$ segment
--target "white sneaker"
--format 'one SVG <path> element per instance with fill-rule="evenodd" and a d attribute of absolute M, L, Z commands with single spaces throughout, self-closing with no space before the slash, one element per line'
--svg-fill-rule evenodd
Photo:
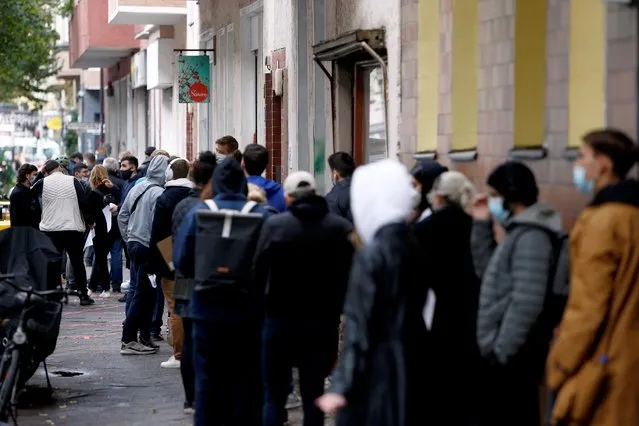
<path fill-rule="evenodd" d="M 123 293 L 128 291 L 130 286 L 130 281 L 126 281 L 121 284 L 121 292 L 123 292 Z"/>
<path fill-rule="evenodd" d="M 172 356 L 166 361 L 161 363 L 161 367 L 163 368 L 172 369 L 179 369 L 181 365 L 181 362 L 174 357 L 176 356 Z"/>
<path fill-rule="evenodd" d="M 87 294 L 89 297 L 92 296 L 93 293 L 91 289 L 88 289 L 87 292 Z"/>
<path fill-rule="evenodd" d="M 110 291 L 103 291 L 100 295 L 99 297 L 102 298 L 107 298 L 111 297 L 111 295 Z"/>

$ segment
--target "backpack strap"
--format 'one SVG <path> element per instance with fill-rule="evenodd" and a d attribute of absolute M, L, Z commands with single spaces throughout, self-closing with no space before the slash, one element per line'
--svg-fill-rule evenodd
<path fill-rule="evenodd" d="M 242 214 L 247 214 L 251 212 L 257 205 L 257 202 L 250 200 L 252 201 L 248 201 L 243 207 L 240 212 Z"/>
<path fill-rule="evenodd" d="M 211 199 L 206 199 L 208 200 L 205 200 L 206 205 L 208 206 L 211 211 L 219 211 L 219 209 L 216 203 Z"/>

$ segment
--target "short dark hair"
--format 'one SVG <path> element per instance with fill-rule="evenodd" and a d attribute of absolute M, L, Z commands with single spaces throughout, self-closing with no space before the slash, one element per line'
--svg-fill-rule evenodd
<path fill-rule="evenodd" d="M 156 151 L 156 148 L 152 146 L 150 146 L 145 149 L 145 156 L 149 157 L 150 156 Z"/>
<path fill-rule="evenodd" d="M 84 158 L 88 159 L 90 162 L 94 163 L 96 162 L 96 158 L 95 154 L 91 153 L 92 152 L 88 152 L 84 154 Z"/>
<path fill-rule="evenodd" d="M 81 162 L 81 163 L 76 164 L 73 169 L 73 173 L 74 175 L 84 169 L 88 169 L 88 166 L 84 163 Z"/>
<path fill-rule="evenodd" d="M 57 161 L 53 160 L 50 160 L 45 163 L 43 168 L 45 172 L 49 174 L 60 167 L 60 165 Z"/>
<path fill-rule="evenodd" d="M 84 158 L 82 153 L 80 152 L 76 152 L 72 154 L 71 157 L 72 160 L 79 160 L 79 162 L 82 162 Z"/>
<path fill-rule="evenodd" d="M 636 143 L 625 133 L 620 130 L 611 128 L 594 130 L 588 133 L 582 137 L 583 142 L 587 145 L 591 147 L 596 154 L 604 155 L 610 159 L 613 165 L 613 172 L 617 178 L 624 179 L 638 159 L 638 152 Z"/>
<path fill-rule="evenodd" d="M 127 161 L 130 165 L 134 166 L 137 171 L 139 164 L 138 159 L 134 156 L 126 156 L 121 159 L 121 163 L 125 161 Z"/>
<path fill-rule="evenodd" d="M 328 161 L 329 167 L 333 170 L 337 172 L 342 178 L 346 178 L 352 176 L 355 170 L 356 166 L 353 157 L 349 154 L 345 152 L 336 152 L 329 156 Z"/>
<path fill-rule="evenodd" d="M 496 168 L 488 177 L 487 184 L 496 190 L 503 198 L 506 203 L 520 203 L 528 207 L 538 202 L 539 191 L 534 174 L 530 168 L 521 162 L 513 161 L 507 161 Z"/>
<path fill-rule="evenodd" d="M 243 159 L 246 172 L 251 176 L 258 176 L 262 174 L 266 168 L 269 161 L 267 149 L 263 146 L 258 144 L 251 144 L 246 147 L 243 154 Z"/>
<path fill-rule="evenodd" d="M 239 147 L 239 143 L 233 136 L 227 135 L 220 138 L 215 141 L 215 144 L 223 145 L 224 146 L 228 146 L 231 151 L 236 151 Z"/>
<path fill-rule="evenodd" d="M 17 182 L 19 183 L 23 183 L 28 180 L 30 174 L 34 172 L 37 172 L 37 168 L 34 165 L 27 163 L 23 164 L 22 164 L 18 170 L 17 175 Z"/>
<path fill-rule="evenodd" d="M 191 178 L 193 182 L 197 185 L 205 185 L 209 183 L 211 179 L 217 164 L 215 154 L 210 151 L 207 151 L 200 153 L 200 154 L 197 160 L 195 160 L 192 166 L 191 171 Z"/>
<path fill-rule="evenodd" d="M 173 172 L 173 179 L 178 179 L 185 178 L 189 175 L 190 165 L 188 161 L 181 158 L 177 158 L 170 166 Z"/>

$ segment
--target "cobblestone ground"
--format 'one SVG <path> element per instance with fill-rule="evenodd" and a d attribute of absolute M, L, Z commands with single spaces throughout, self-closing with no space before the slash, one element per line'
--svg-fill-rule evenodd
<path fill-rule="evenodd" d="M 54 391 L 52 398 L 46 395 L 46 382 L 44 373 L 41 368 L 30 381 L 19 412 L 18 422 L 19 426 L 52 425 L 86 426 L 97 425 L 147 426 L 156 425 L 192 425 L 192 419 L 182 413 L 183 394 L 179 370 L 168 370 L 160 368 L 159 363 L 169 358 L 172 350 L 164 343 L 157 355 L 139 357 L 119 355 L 119 345 L 124 306 L 113 297 L 105 300 L 98 298 L 92 307 L 80 307 L 77 299 L 73 298 L 64 310 L 60 336 L 55 353 L 48 359 L 48 366 Z M 290 410 L 290 425 L 302 426 L 301 408 Z M 327 420 L 326 424 L 330 426 L 332 422 Z"/>

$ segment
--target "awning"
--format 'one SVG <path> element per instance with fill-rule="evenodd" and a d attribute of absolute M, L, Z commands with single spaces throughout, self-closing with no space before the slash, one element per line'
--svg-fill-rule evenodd
<path fill-rule="evenodd" d="M 342 35 L 334 39 L 321 42 L 313 46 L 314 60 L 324 62 L 346 60 L 356 62 L 371 60 L 371 55 L 363 45 L 366 44 L 381 57 L 386 56 L 385 33 L 383 29 L 374 29 L 372 30 L 356 30 Z"/>

